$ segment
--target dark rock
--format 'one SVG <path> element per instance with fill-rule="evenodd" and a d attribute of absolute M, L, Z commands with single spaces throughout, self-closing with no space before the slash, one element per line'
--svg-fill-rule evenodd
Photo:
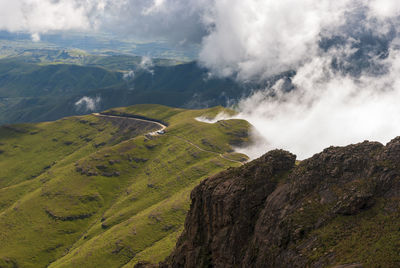
<path fill-rule="evenodd" d="M 122 161 L 120 160 L 110 160 L 108 161 L 110 165 L 115 165 L 113 164 L 119 163 Z"/>
<path fill-rule="evenodd" d="M 153 148 L 157 147 L 157 144 L 146 144 L 145 147 L 150 150 L 155 149 Z"/>
<path fill-rule="evenodd" d="M 151 262 L 144 261 L 140 261 L 133 267 L 138 268 L 155 268 L 160 266 L 153 264 L 149 263 Z"/>
<path fill-rule="evenodd" d="M 96 168 L 100 170 L 106 170 L 108 167 L 105 165 L 97 165 Z"/>
<path fill-rule="evenodd" d="M 120 173 L 116 171 L 112 172 L 104 172 L 103 171 L 102 176 L 109 177 L 116 177 L 120 176 Z"/>
<path fill-rule="evenodd" d="M 51 218 L 55 220 L 64 221 L 72 221 L 84 219 L 91 217 L 93 215 L 90 213 L 85 214 L 69 215 L 65 216 L 57 215 L 50 210 L 49 209 L 45 209 L 46 214 Z"/>
<path fill-rule="evenodd" d="M 96 171 L 88 170 L 85 174 L 88 176 L 98 176 L 98 173 Z"/>
<path fill-rule="evenodd" d="M 148 161 L 148 159 L 134 157 L 131 159 L 137 163 L 144 163 Z"/>
<path fill-rule="evenodd" d="M 107 144 L 105 142 L 101 142 L 101 143 L 94 144 L 94 147 L 97 148 L 105 146 Z"/>
<path fill-rule="evenodd" d="M 75 168 L 76 172 L 80 173 L 81 175 L 92 176 L 98 176 L 98 172 L 94 170 L 90 169 L 86 167 L 84 167 L 77 165 Z"/>
<path fill-rule="evenodd" d="M 166 232 L 171 230 L 175 229 L 175 226 L 173 225 L 166 225 L 162 227 L 162 230 Z"/>
<path fill-rule="evenodd" d="M 191 193 L 192 203 L 185 222 L 185 227 L 173 253 L 157 267 L 324 267 L 337 265 L 335 247 L 326 248 L 320 247 L 317 234 L 313 232 L 340 217 L 345 217 L 353 220 L 353 228 L 358 228 L 357 215 L 372 209 L 378 204 L 377 200 L 385 200 L 384 213 L 398 213 L 400 206 L 400 138 L 396 138 L 385 146 L 375 142 L 365 142 L 345 147 L 330 147 L 295 166 L 295 156 L 285 151 L 277 150 L 269 152 L 260 158 L 237 168 L 231 168 L 203 181 Z M 359 263 L 342 265 L 337 267 L 364 267 Z M 149 264 L 143 263 L 136 267 L 153 267 Z"/>
<path fill-rule="evenodd" d="M 332 268 L 361 268 L 365 267 L 361 264 L 346 264 L 342 265 L 335 266 Z"/>

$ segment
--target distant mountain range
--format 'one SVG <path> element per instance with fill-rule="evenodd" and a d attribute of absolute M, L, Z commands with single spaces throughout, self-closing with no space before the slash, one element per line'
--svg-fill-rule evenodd
<path fill-rule="evenodd" d="M 149 59 L 144 63 L 142 57 L 123 55 L 102 56 L 90 55 L 75 51 L 41 50 L 27 50 L 18 57 L 7 57 L 0 60 L 0 124 L 24 122 L 35 122 L 59 119 L 66 116 L 84 114 L 105 109 L 143 103 L 150 103 L 189 108 L 204 108 L 219 105 L 228 106 L 234 104 L 241 98 L 250 94 L 258 85 L 250 83 L 239 83 L 232 79 L 211 77 L 207 70 L 199 66 L 195 62 L 183 63 L 175 60 Z M 78 107 L 74 104 L 85 96 L 89 98 L 97 98 L 96 106 L 87 108 Z M 270 80 L 277 80 L 279 76 Z"/>

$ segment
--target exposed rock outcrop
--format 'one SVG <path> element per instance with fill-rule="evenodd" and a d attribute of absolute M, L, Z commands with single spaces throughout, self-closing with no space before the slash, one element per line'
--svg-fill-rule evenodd
<path fill-rule="evenodd" d="M 205 180 L 193 190 L 191 207 L 186 219 L 184 231 L 177 243 L 175 251 L 160 267 L 321 267 L 338 265 L 338 267 L 360 267 L 374 265 L 382 267 L 400 267 L 400 138 L 396 138 L 385 146 L 375 142 L 365 142 L 345 147 L 331 147 L 296 165 L 294 154 L 280 150 L 271 151 L 260 158 L 239 168 L 233 168 Z"/>

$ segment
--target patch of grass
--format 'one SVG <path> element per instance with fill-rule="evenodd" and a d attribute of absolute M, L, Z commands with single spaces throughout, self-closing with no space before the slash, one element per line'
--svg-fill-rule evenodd
<path fill-rule="evenodd" d="M 183 228 L 177 231 L 170 234 L 159 241 L 155 242 L 152 246 L 142 251 L 138 254 L 127 264 L 122 267 L 127 268 L 133 268 L 138 262 L 143 261 L 153 263 L 158 263 L 166 259 L 170 254 L 173 250 L 180 235 L 183 230 Z"/>
<path fill-rule="evenodd" d="M 388 213 L 387 209 L 391 201 L 390 199 L 386 200 L 381 199 L 373 208 L 356 215 L 350 216 L 338 216 L 326 226 L 317 230 L 312 234 L 317 236 L 317 240 L 318 250 L 309 258 L 315 259 L 326 254 L 334 254 L 337 264 L 354 263 L 362 263 L 367 267 L 397 267 L 400 263 L 400 256 L 399 252 L 400 244 L 400 214 L 397 207 L 397 212 L 392 213 Z"/>

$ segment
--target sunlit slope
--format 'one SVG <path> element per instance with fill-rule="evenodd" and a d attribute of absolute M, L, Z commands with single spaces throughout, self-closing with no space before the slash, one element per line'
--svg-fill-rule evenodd
<path fill-rule="evenodd" d="M 142 135 L 159 128 L 157 124 L 129 119 L 90 116 L 66 118 L 55 122 L 26 125 L 5 126 L 0 129 L 0 188 L 0 266 L 43 267 L 49 265 L 53 267 L 112 267 L 131 266 L 140 260 L 161 260 L 170 253 L 182 228 L 189 202 L 189 192 L 201 179 L 231 166 L 237 166 L 241 164 L 220 156 L 232 150 L 232 146 L 247 141 L 248 122 L 240 120 L 231 120 L 210 124 L 198 122 L 194 118 L 201 115 L 214 115 L 224 109 L 220 107 L 204 110 L 184 110 L 155 105 L 140 105 L 127 108 L 121 108 L 107 112 L 124 116 L 135 115 L 155 119 L 169 125 L 166 134 L 156 136 Z"/>

